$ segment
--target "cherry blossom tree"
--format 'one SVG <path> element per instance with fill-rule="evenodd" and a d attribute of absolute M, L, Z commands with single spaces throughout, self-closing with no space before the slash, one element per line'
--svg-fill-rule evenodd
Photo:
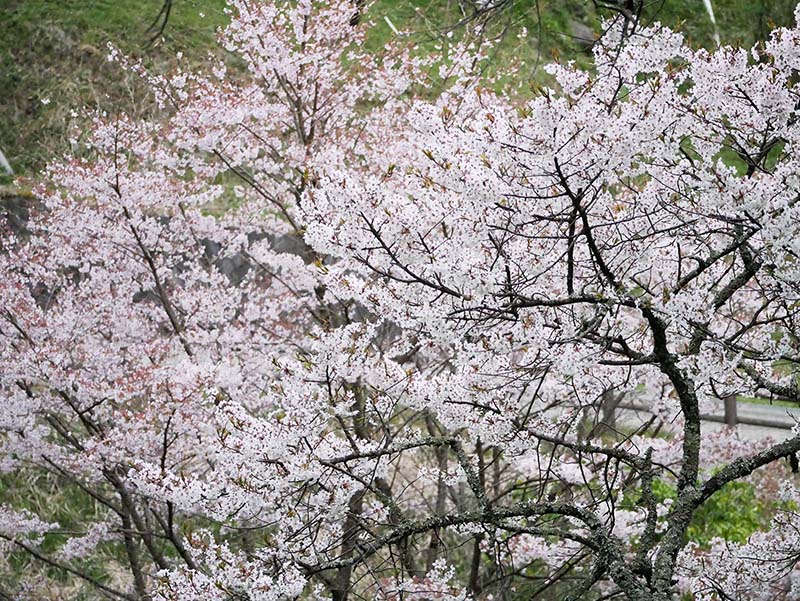
<path fill-rule="evenodd" d="M 0 506 L 0 533 L 16 598 L 38 599 L 58 588 L 118 599 L 186 600 L 603 598 L 790 599 L 799 595 L 798 485 L 782 461 L 800 451 L 800 434 L 781 441 L 743 442 L 734 432 L 704 433 L 700 415 L 732 395 L 768 392 L 800 402 L 796 383 L 800 220 L 797 122 L 800 29 L 780 29 L 754 49 L 691 50 L 679 35 L 657 25 L 633 28 L 630 16 L 608 24 L 589 71 L 570 64 L 547 67 L 553 83 L 526 100 L 509 97 L 480 75 L 486 47 L 461 41 L 423 58 L 403 37 L 378 54 L 365 51 L 369 7 L 347 3 L 231 1 L 231 23 L 219 38 L 241 69 L 216 61 L 208 74 L 187 70 L 156 76 L 112 49 L 109 58 L 146 79 L 165 114 L 144 120 L 95 113 L 75 155 L 50 165 L 37 192 L 42 205 L 23 230 L 3 235 L 0 327 L 2 466 L 5 478 L 34 483 L 17 501 Z M 699 510 L 728 485 L 741 480 L 775 491 L 770 526 L 742 541 L 690 542 L 688 532 Z M 34 474 L 84 507 L 77 517 L 27 502 L 41 495 Z M 631 401 L 651 408 L 643 422 L 618 409 Z"/>

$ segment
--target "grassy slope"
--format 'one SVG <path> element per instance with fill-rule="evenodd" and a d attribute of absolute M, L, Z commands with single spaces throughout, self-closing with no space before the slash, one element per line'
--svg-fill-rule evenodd
<path fill-rule="evenodd" d="M 6 3 L 0 23 L 0 143 L 14 169 L 22 173 L 31 173 L 49 157 L 64 151 L 71 110 L 86 105 L 110 109 L 119 106 L 130 109 L 134 83 L 131 79 L 120 79 L 119 71 L 109 66 L 106 60 L 108 42 L 112 42 L 124 50 L 159 66 L 166 64 L 179 48 L 194 57 L 203 57 L 208 49 L 214 48 L 214 27 L 224 22 L 223 0 L 176 0 L 163 43 L 146 49 L 149 38 L 148 27 L 159 11 L 162 0 L 0 0 Z M 204 19 L 198 15 L 201 10 L 207 15 Z"/>
<path fill-rule="evenodd" d="M 201 61 L 208 51 L 216 49 L 214 29 L 225 21 L 223 0 L 175 0 L 163 43 L 148 47 L 148 27 L 158 13 L 162 0 L 0 0 L 0 70 L 0 145 L 18 173 L 31 175 L 50 157 L 61 154 L 66 148 L 71 109 L 86 105 L 115 110 L 140 110 L 146 103 L 133 80 L 124 78 L 105 61 L 106 45 L 109 41 L 160 69 L 168 65 L 178 50 L 194 61 Z M 522 79 L 541 76 L 534 65 L 557 59 L 583 57 L 570 33 L 572 20 L 598 30 L 598 16 L 588 0 L 538 0 L 522 0 L 518 0 L 503 16 L 502 25 L 508 24 L 513 34 L 525 25 L 531 34 L 525 41 L 509 34 L 498 47 L 496 65 L 505 66 L 511 56 L 527 63 L 513 75 Z M 458 20 L 461 15 L 456 0 L 378 0 L 371 12 L 376 25 L 371 44 L 377 50 L 392 33 L 382 18 L 387 15 L 396 26 L 417 31 L 423 48 L 432 41 L 438 28 Z M 713 0 L 723 43 L 741 42 L 748 44 L 764 36 L 773 22 L 783 26 L 791 21 L 793 0 L 769 0 L 761 3 L 747 0 Z M 694 45 L 711 46 L 711 25 L 700 0 L 666 0 L 652 4 L 647 15 L 684 31 Z"/>

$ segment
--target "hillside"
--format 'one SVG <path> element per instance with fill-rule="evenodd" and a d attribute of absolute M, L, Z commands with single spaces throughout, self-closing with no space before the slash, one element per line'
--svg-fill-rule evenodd
<path fill-rule="evenodd" d="M 217 52 L 215 29 L 225 23 L 224 0 L 174 0 L 163 37 L 150 44 L 154 31 L 151 27 L 162 5 L 162 0 L 4 0 L 0 22 L 0 82 L 0 147 L 18 174 L 33 175 L 51 156 L 58 156 L 68 148 L 69 128 L 78 124 L 72 111 L 85 105 L 111 111 L 147 111 L 147 98 L 134 80 L 124 77 L 106 61 L 106 47 L 109 41 L 158 70 L 166 69 L 180 50 L 190 62 L 201 63 L 209 52 Z M 492 35 L 506 34 L 497 51 L 496 65 L 505 65 L 505 57 L 517 57 L 534 66 L 546 61 L 581 58 L 580 38 L 600 29 L 600 17 L 591 1 L 516 0 L 495 21 Z M 399 29 L 410 29 L 419 37 L 422 47 L 465 15 L 454 0 L 380 0 L 369 9 L 376 26 L 371 39 L 377 49 L 392 32 L 386 18 Z M 742 0 L 717 0 L 713 3 L 722 43 L 750 43 L 765 36 L 773 24 L 784 25 L 791 21 L 793 0 L 750 2 Z M 684 32 L 693 45 L 713 46 L 713 28 L 701 1 L 664 0 L 648 6 L 647 20 L 659 20 Z M 522 42 L 513 34 L 525 27 L 532 34 Z M 525 76 L 540 77 L 533 68 Z"/>

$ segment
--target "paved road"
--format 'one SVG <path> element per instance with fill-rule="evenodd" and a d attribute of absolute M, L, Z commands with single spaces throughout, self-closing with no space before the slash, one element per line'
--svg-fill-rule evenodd
<path fill-rule="evenodd" d="M 769 436 L 777 440 L 783 440 L 793 436 L 792 428 L 800 418 L 800 408 L 791 408 L 773 405 L 738 402 L 737 407 L 737 417 L 739 422 L 736 427 L 742 437 L 751 440 L 759 439 Z M 711 432 L 725 426 L 718 422 L 708 422 L 703 425 Z M 757 424 L 740 422 L 762 422 Z"/>
<path fill-rule="evenodd" d="M 800 408 L 791 408 L 773 405 L 738 402 L 737 407 L 737 430 L 742 438 L 746 440 L 759 440 L 769 436 L 777 441 L 784 440 L 793 436 L 792 428 L 800 418 Z M 629 408 L 619 409 L 618 420 L 630 427 L 635 427 L 647 421 L 653 415 L 648 411 Z M 703 429 L 707 432 L 713 432 L 726 427 L 724 417 L 721 413 L 705 416 L 703 423 Z"/>

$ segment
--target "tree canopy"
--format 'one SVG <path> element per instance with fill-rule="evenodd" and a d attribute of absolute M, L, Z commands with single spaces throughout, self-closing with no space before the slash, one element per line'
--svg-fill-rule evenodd
<path fill-rule="evenodd" d="M 230 55 L 200 70 L 181 63 L 169 74 L 154 73 L 112 45 L 108 59 L 140 78 L 161 109 L 157 116 L 91 113 L 69 156 L 48 164 L 27 219 L 6 228 L 2 240 L 0 302 L 0 469 L 24 493 L 0 507 L 5 582 L 16 599 L 39 599 L 52 590 L 77 597 L 173 601 L 321 599 L 632 599 L 793 599 L 798 597 L 798 483 L 785 461 L 800 451 L 800 432 L 781 440 L 744 441 L 730 430 L 708 433 L 700 416 L 733 396 L 769 393 L 800 403 L 797 381 L 800 285 L 800 137 L 798 133 L 800 28 L 778 28 L 753 48 L 691 49 L 680 33 L 617 11 L 591 50 L 591 64 L 553 63 L 545 68 L 553 83 L 525 96 L 513 90 L 514 68 L 486 71 L 493 43 L 480 35 L 451 39 L 430 54 L 400 34 L 377 53 L 364 45 L 371 24 L 368 8 L 342 2 L 230 0 L 231 20 L 219 40 Z M 692 540 L 702 518 L 719 509 L 726 494 L 758 505 L 767 522 L 757 531 L 724 530 Z M 36 504 L 44 481 L 66 508 Z M 647 408 L 647 419 L 634 419 L 629 404 Z"/>

